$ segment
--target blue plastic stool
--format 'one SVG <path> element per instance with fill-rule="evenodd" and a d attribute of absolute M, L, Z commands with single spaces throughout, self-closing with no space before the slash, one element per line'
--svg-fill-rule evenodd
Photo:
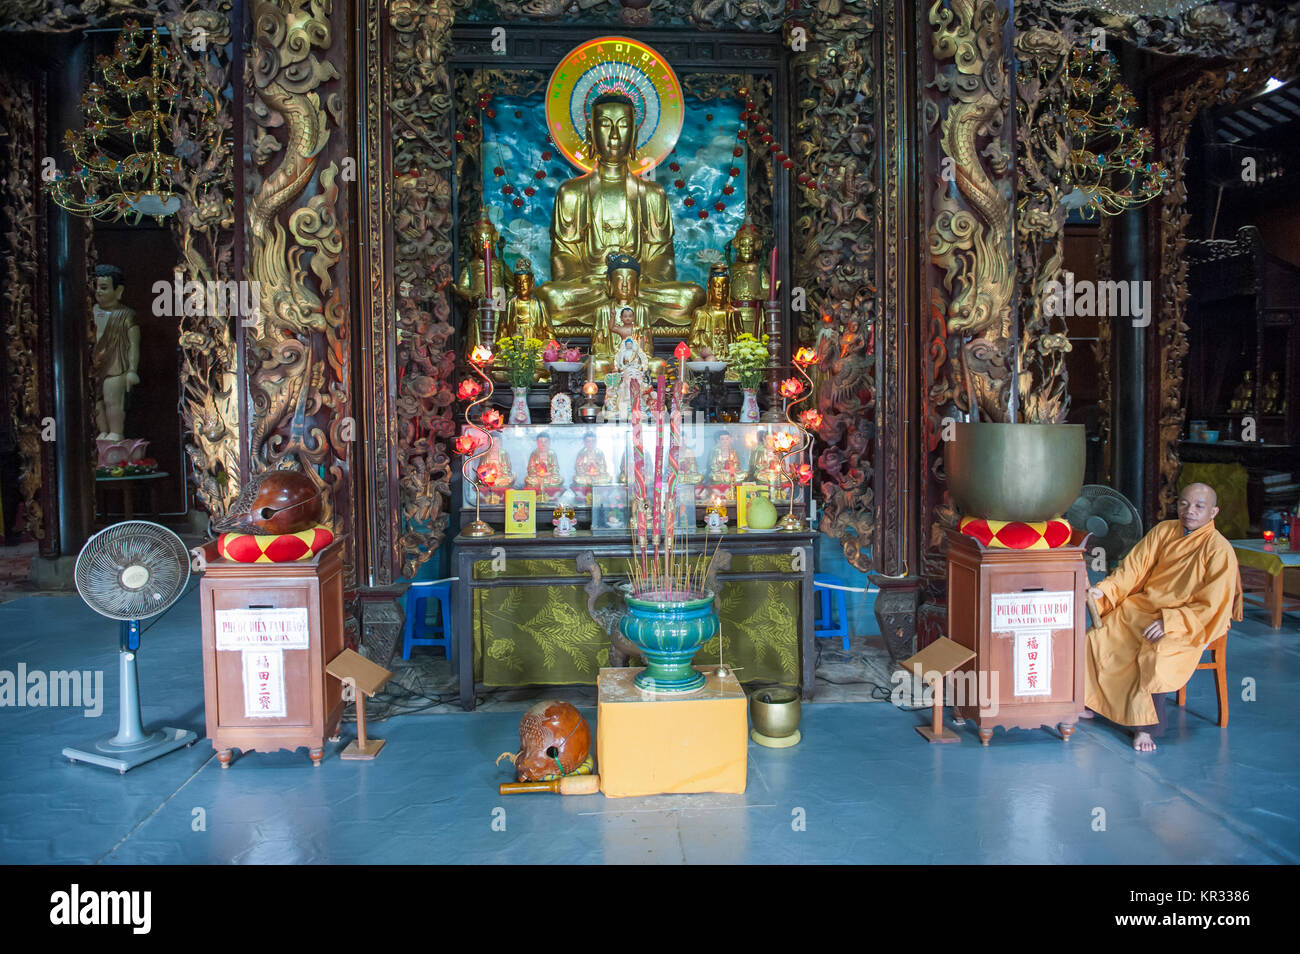
<path fill-rule="evenodd" d="M 405 619 L 403 639 L 403 660 L 410 659 L 411 648 L 419 646 L 441 646 L 448 660 L 453 661 L 455 657 L 455 641 L 451 610 L 451 581 L 442 581 L 431 583 L 414 583 L 407 592 L 405 602 Z M 426 623 L 427 604 L 430 599 L 437 599 L 441 606 L 439 624 Z"/>
<path fill-rule="evenodd" d="M 844 581 L 835 575 L 814 573 L 814 589 L 820 600 L 820 611 L 815 621 L 814 630 L 815 636 L 831 638 L 838 637 L 842 639 L 842 648 L 846 651 L 850 649 L 850 638 L 848 626 L 845 590 L 831 589 L 827 585 L 845 586 Z M 832 599 L 834 599 L 839 622 L 836 624 L 832 615 Z"/>

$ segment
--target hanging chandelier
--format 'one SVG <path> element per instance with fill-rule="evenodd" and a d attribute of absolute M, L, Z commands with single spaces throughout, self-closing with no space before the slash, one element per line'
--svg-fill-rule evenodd
<path fill-rule="evenodd" d="M 1067 208 L 1080 208 L 1086 219 L 1094 209 L 1112 216 L 1145 203 L 1159 195 L 1169 174 L 1161 163 L 1149 160 L 1154 145 L 1150 130 L 1135 125 L 1130 115 L 1137 110 L 1137 100 L 1117 78 L 1118 70 L 1112 54 L 1074 48 L 1069 55 L 1066 78 L 1067 110 L 1067 132 L 1071 139 L 1063 185 L 1068 191 L 1060 201 Z"/>
<path fill-rule="evenodd" d="M 1105 12 L 1125 17 L 1172 17 L 1179 16 L 1196 7 L 1204 4 L 1207 0 L 1047 0 L 1049 6 L 1059 11 L 1072 14 L 1088 11 Z"/>
<path fill-rule="evenodd" d="M 103 82 L 90 82 L 79 104 L 84 118 L 84 130 L 66 130 L 63 140 L 73 160 L 69 174 L 58 170 L 45 187 L 55 203 L 76 215 L 109 221 L 127 219 L 134 224 L 147 214 L 159 222 L 180 209 L 181 197 L 169 187 L 173 173 L 180 169 L 181 159 L 162 149 L 162 143 L 171 141 L 172 111 L 181 100 L 180 90 L 166 78 L 169 55 L 155 28 L 146 33 L 135 21 L 127 23 L 119 36 L 113 57 L 100 55 L 95 63 Z"/>

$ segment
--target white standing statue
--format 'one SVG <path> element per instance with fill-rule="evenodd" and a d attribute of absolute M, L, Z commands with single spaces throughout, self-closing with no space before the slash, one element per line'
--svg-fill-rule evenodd
<path fill-rule="evenodd" d="M 112 265 L 99 265 L 95 267 L 94 308 L 96 339 L 92 361 L 94 379 L 101 385 L 103 401 L 102 408 L 97 411 L 98 439 L 118 442 L 124 439 L 125 399 L 131 388 L 139 384 L 140 328 L 136 323 L 134 310 L 121 304 L 124 285 L 122 270 Z"/>
<path fill-rule="evenodd" d="M 642 413 L 650 409 L 646 394 L 646 381 L 648 366 L 648 361 L 638 338 L 634 336 L 623 337 L 622 345 L 615 355 L 613 361 L 614 371 L 619 374 L 616 402 L 618 420 L 630 420 L 632 408 L 631 383 L 634 379 L 638 382 L 642 395 Z"/>

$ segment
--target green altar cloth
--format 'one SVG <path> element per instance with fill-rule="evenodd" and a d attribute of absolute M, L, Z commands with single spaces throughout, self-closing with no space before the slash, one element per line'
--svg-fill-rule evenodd
<path fill-rule="evenodd" d="M 509 575 L 573 577 L 572 586 L 505 586 L 474 589 L 474 680 L 490 687 L 535 684 L 594 684 L 600 668 L 608 665 L 609 641 L 603 629 L 587 614 L 587 593 L 581 588 L 591 577 L 576 572 L 572 561 L 547 559 L 511 560 Z M 798 619 L 800 600 L 799 582 L 795 581 L 726 581 L 721 589 L 720 631 L 694 658 L 698 664 L 718 663 L 720 644 L 724 651 L 724 660 L 742 682 L 760 680 L 791 684 L 799 683 Z M 733 556 L 730 572 L 789 572 L 791 557 L 774 554 Z M 612 558 L 598 560 L 603 575 L 620 576 L 626 573 L 626 559 Z M 481 581 L 504 575 L 493 571 L 491 561 L 474 562 L 474 580 Z M 615 598 L 606 595 L 597 606 L 602 608 Z"/>

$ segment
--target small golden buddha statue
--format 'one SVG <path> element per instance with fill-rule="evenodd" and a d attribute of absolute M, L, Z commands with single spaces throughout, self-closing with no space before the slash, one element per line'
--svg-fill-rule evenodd
<path fill-rule="evenodd" d="M 1275 414 L 1284 413 L 1285 407 L 1285 401 L 1280 401 L 1281 389 L 1278 371 L 1273 370 L 1269 379 L 1262 388 L 1260 405 L 1262 414 Z"/>
<path fill-rule="evenodd" d="M 678 481 L 687 484 L 699 484 L 702 480 L 702 474 L 699 472 L 697 458 L 684 442 L 678 449 Z"/>
<path fill-rule="evenodd" d="M 503 451 L 499 439 L 494 436 L 489 440 L 489 447 L 478 464 L 476 473 L 483 490 L 483 504 L 498 505 L 504 502 L 504 491 L 513 486 L 514 476 L 509 455 Z"/>
<path fill-rule="evenodd" d="M 1254 393 L 1253 371 L 1247 369 L 1244 374 L 1243 378 L 1235 390 L 1227 411 L 1231 414 L 1249 412 Z"/>
<path fill-rule="evenodd" d="M 694 310 L 688 341 L 691 351 L 703 360 L 725 360 L 728 347 L 745 328 L 741 326 L 736 310 L 730 304 L 730 281 L 726 266 L 716 262 L 710 269 L 706 303 Z"/>
<path fill-rule="evenodd" d="M 732 248 L 735 258 L 729 269 L 731 306 L 736 310 L 736 321 L 740 329 L 752 333 L 759 329 L 762 312 L 762 302 L 769 297 L 769 277 L 757 259 L 761 245 L 759 229 L 749 221 L 741 225 L 732 241 Z"/>
<path fill-rule="evenodd" d="M 469 306 L 465 354 L 469 353 L 480 344 L 478 316 L 478 305 L 485 295 L 485 269 L 483 255 L 484 248 L 489 247 L 493 250 L 492 261 L 492 282 L 495 298 L 497 289 L 501 289 L 504 296 L 514 285 L 514 276 L 506 266 L 504 259 L 498 252 L 500 237 L 485 211 L 474 227 L 471 237 L 471 253 L 453 289 L 454 293 Z"/>
<path fill-rule="evenodd" d="M 734 500 L 734 485 L 743 479 L 744 473 L 738 454 L 732 446 L 732 438 L 730 433 L 724 430 L 718 434 L 715 446 L 711 453 L 708 466 L 708 480 L 711 485 L 726 488 L 726 500 Z"/>
<path fill-rule="evenodd" d="M 537 490 L 539 500 L 550 500 L 558 497 L 563 492 L 563 477 L 558 457 L 549 445 L 549 435 L 544 432 L 536 437 L 536 448 L 529 456 L 524 484 L 524 488 Z"/>
<path fill-rule="evenodd" d="M 636 258 L 641 264 L 641 292 L 654 320 L 685 327 L 694 308 L 701 304 L 705 294 L 697 285 L 676 281 L 673 219 L 664 187 L 631 171 L 639 130 L 633 101 L 623 93 L 605 93 L 593 100 L 587 118 L 586 141 L 582 152 L 595 159 L 596 169 L 561 183 L 554 204 L 551 232 L 551 281 L 537 291 L 555 322 L 566 333 L 581 333 L 593 325 L 596 310 L 604 300 L 606 259 L 610 252 L 620 251 Z"/>
<path fill-rule="evenodd" d="M 546 342 L 556 337 L 544 304 L 533 295 L 535 282 L 531 261 L 526 257 L 519 257 L 516 261 L 513 280 L 513 294 L 507 301 L 503 319 L 497 323 L 496 342 L 516 334 Z"/>
<path fill-rule="evenodd" d="M 788 498 L 787 486 L 787 478 L 782 466 L 781 456 L 775 445 L 776 435 L 761 427 L 757 433 L 758 443 L 751 454 L 747 477 L 749 481 L 770 488 L 774 500 Z"/>
<path fill-rule="evenodd" d="M 572 486 L 575 492 L 585 495 L 587 505 L 591 504 L 591 485 L 604 485 L 612 482 L 608 464 L 603 453 L 596 445 L 596 434 L 587 431 L 583 439 L 583 447 L 577 455 Z"/>

